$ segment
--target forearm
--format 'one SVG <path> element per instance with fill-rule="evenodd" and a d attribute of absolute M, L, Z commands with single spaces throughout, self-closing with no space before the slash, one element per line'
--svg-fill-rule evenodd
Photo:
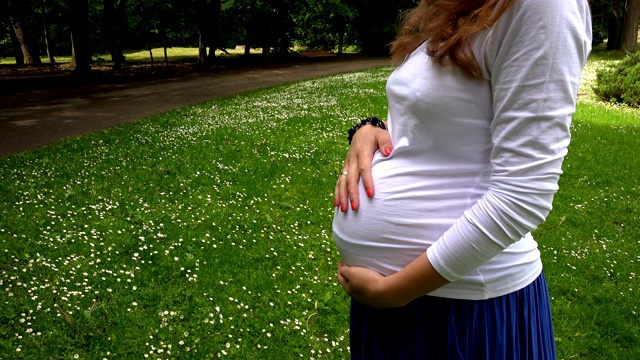
<path fill-rule="evenodd" d="M 388 297 L 387 301 L 393 307 L 402 306 L 419 297 L 429 293 L 449 283 L 449 282 L 437 272 L 431 264 L 425 252 L 423 252 L 420 256 L 400 271 L 386 278 L 384 283 L 383 296 Z"/>

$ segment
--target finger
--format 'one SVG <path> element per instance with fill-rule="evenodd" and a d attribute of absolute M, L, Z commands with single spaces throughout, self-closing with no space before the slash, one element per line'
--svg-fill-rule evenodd
<path fill-rule="evenodd" d="M 348 175 L 345 176 L 346 179 L 345 184 L 345 197 L 349 200 L 352 210 L 358 210 L 359 206 L 359 199 L 358 186 L 360 177 L 357 162 L 351 161 L 349 165 Z"/>
<path fill-rule="evenodd" d="M 375 151 L 366 146 L 361 146 L 357 144 L 354 144 L 347 154 L 348 158 L 348 173 L 346 186 L 347 196 L 351 204 L 351 209 L 355 211 L 359 209 L 360 202 L 359 189 L 359 183 L 361 176 L 361 166 L 365 166 L 371 167 L 371 163 L 373 156 L 373 152 Z M 365 171 L 370 173 L 370 169 Z"/>
<path fill-rule="evenodd" d="M 340 199 L 339 194 L 339 186 L 338 184 L 339 180 L 340 179 L 336 180 L 336 184 L 334 190 L 334 196 L 333 203 L 334 207 L 340 206 L 339 205 L 340 201 L 338 200 Z"/>
<path fill-rule="evenodd" d="M 362 156 L 358 160 L 358 171 L 359 175 L 362 180 L 365 191 L 368 197 L 373 197 L 375 188 L 371 170 L 372 168 L 372 155 L 367 154 Z"/>
<path fill-rule="evenodd" d="M 375 187 L 371 171 L 372 159 L 367 159 L 363 156 L 359 161 L 360 175 L 362 179 L 364 187 L 368 197 L 373 197 L 375 192 Z M 391 139 L 389 135 L 388 131 L 383 131 L 381 130 L 376 132 L 376 140 L 377 148 L 384 157 L 389 156 L 393 150 Z"/>
<path fill-rule="evenodd" d="M 336 182 L 336 186 L 334 198 L 334 204 L 337 204 L 342 212 L 346 212 L 348 207 L 347 188 L 347 174 L 346 176 L 347 171 L 345 169 L 339 176 Z"/>
<path fill-rule="evenodd" d="M 346 202 L 346 179 L 343 179 L 344 175 L 341 174 L 345 171 L 343 171 L 338 177 L 336 180 L 336 183 L 334 191 L 334 207 L 340 207 L 342 203 Z M 343 180 L 345 181 L 340 181 Z"/>
<path fill-rule="evenodd" d="M 340 261 L 338 265 L 338 269 L 337 274 L 338 280 L 342 287 L 348 292 L 349 290 L 349 281 L 342 275 L 342 271 L 343 267 L 344 266 L 342 261 Z"/>
<path fill-rule="evenodd" d="M 393 146 L 390 135 L 388 131 L 381 131 L 376 134 L 376 139 L 378 146 L 378 148 L 384 157 L 389 156 L 393 150 Z"/>
<path fill-rule="evenodd" d="M 348 274 L 348 267 L 342 266 L 344 267 L 339 268 L 338 274 L 340 282 L 345 289 L 345 290 L 349 290 L 350 286 L 350 278 Z"/>
<path fill-rule="evenodd" d="M 342 265 L 339 269 L 339 279 L 341 279 L 341 284 L 345 291 L 349 296 L 357 298 L 361 296 L 360 291 L 357 286 L 355 288 L 352 280 L 352 276 L 356 274 L 350 266 Z"/>

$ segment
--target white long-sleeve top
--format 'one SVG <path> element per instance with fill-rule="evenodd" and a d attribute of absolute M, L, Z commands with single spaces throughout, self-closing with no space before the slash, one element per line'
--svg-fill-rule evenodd
<path fill-rule="evenodd" d="M 388 158 L 374 154 L 372 173 L 376 189 L 374 198 L 368 199 L 360 183 L 360 210 L 335 213 L 333 227 L 334 239 L 346 265 L 369 267 L 387 276 L 399 271 L 425 251 L 437 272 L 452 282 L 429 295 L 467 299 L 484 299 L 503 295 L 525 287 L 540 274 L 542 266 L 537 245 L 530 233 L 548 216 L 570 139 L 570 121 L 575 109 L 577 90 L 591 44 L 591 24 L 587 0 L 515 0 L 494 26 L 478 34 L 471 44 L 483 75 L 483 81 L 466 78 L 458 68 L 437 66 L 426 53 L 426 45 L 419 47 L 392 73 L 387 83 L 389 133 L 395 148 Z"/>

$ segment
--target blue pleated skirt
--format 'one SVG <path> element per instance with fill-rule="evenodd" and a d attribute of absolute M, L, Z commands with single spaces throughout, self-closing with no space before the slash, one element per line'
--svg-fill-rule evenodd
<path fill-rule="evenodd" d="M 350 347 L 352 359 L 452 359 L 523 360 L 556 359 L 549 295 L 543 272 L 533 283 L 522 289 L 504 296 L 485 300 L 463 300 L 424 296 L 401 308 L 385 309 L 374 309 L 352 300 L 351 308 Z"/>

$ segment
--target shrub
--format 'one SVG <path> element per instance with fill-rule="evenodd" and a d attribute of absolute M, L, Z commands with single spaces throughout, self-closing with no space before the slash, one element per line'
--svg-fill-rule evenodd
<path fill-rule="evenodd" d="M 636 108 L 640 106 L 640 51 L 636 51 L 626 55 L 619 63 L 608 69 L 602 69 L 597 71 L 597 77 L 595 86 L 593 88 L 595 94 L 601 99 L 606 102 L 625 103 Z"/>

